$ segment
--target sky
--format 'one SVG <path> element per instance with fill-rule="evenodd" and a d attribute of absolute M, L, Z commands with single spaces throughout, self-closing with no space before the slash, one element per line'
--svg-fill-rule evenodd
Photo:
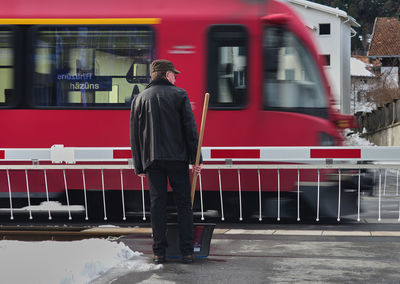
<path fill-rule="evenodd" d="M 4 240 L 0 241 L 0 277 L 2 283 L 13 284 L 24 284 L 28 283 L 33 284 L 54 284 L 58 283 L 63 284 L 87 283 L 101 276 L 112 268 L 116 268 L 121 275 L 134 271 L 146 271 L 159 269 L 163 266 L 150 263 L 149 259 L 143 256 L 141 252 L 133 251 L 123 243 L 104 239 L 89 239 L 85 240 L 64 242 L 58 241 L 53 241 L 31 242 Z"/>

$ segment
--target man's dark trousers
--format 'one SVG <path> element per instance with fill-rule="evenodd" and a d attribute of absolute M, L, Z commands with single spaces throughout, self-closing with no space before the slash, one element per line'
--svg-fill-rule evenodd
<path fill-rule="evenodd" d="M 167 190 L 168 180 L 174 192 L 174 196 L 178 214 L 178 220 L 180 243 L 180 250 L 183 255 L 193 255 L 193 217 L 190 193 L 190 179 L 188 163 L 179 161 L 154 161 L 150 167 L 146 169 L 149 184 L 151 203 L 151 219 L 154 243 L 153 246 L 153 251 L 155 255 L 165 255 L 167 246 L 166 230 L 167 228 Z"/>

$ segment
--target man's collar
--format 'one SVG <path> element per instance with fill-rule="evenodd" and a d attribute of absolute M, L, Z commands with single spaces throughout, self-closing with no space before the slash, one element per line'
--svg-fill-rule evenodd
<path fill-rule="evenodd" d="M 150 86 L 160 85 L 164 85 L 175 86 L 166 79 L 164 78 L 157 78 L 150 82 L 150 83 L 146 88 L 146 89 L 152 87 Z"/>

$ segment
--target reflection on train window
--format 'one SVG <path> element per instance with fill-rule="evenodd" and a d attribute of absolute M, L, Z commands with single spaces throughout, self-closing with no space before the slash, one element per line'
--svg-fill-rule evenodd
<path fill-rule="evenodd" d="M 0 28 L 0 79 L 0 106 L 6 106 L 10 104 L 14 90 L 14 63 L 13 56 L 14 58 L 13 37 L 13 32 L 4 28 Z"/>
<path fill-rule="evenodd" d="M 210 97 L 210 107 L 216 109 L 235 109 L 242 108 L 246 105 L 247 97 L 247 32 L 243 26 L 214 26 L 209 30 L 208 41 L 208 68 L 207 72 L 208 84 L 207 90 L 212 94 Z"/>
<path fill-rule="evenodd" d="M 316 65 L 311 56 L 303 45 L 292 33 L 281 27 L 270 26 L 266 26 L 264 36 L 264 109 L 276 108 L 291 109 L 302 113 L 301 109 L 322 108 L 327 108 L 327 102 L 319 73 Z"/>
<path fill-rule="evenodd" d="M 150 27 L 144 26 L 114 27 L 104 27 L 88 26 L 86 27 L 41 27 L 36 30 L 36 36 L 34 44 L 34 102 L 36 106 L 63 107 L 116 107 L 129 106 L 133 96 L 143 90 L 150 81 L 150 65 L 154 55 L 153 40 L 153 33 Z"/>

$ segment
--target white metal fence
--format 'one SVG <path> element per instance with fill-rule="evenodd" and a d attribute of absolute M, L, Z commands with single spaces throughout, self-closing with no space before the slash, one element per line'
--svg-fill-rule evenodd
<path fill-rule="evenodd" d="M 202 152 L 205 163 L 212 161 L 226 162 L 222 164 L 206 164 L 202 171 L 218 171 L 218 188 L 220 205 L 219 209 L 221 220 L 225 220 L 226 211 L 224 207 L 224 189 L 221 177 L 221 170 L 228 170 L 236 171 L 238 181 L 237 196 L 239 204 L 239 220 L 243 220 L 243 214 L 241 170 L 252 170 L 257 171 L 258 183 L 258 220 L 263 220 L 263 206 L 262 199 L 263 189 L 260 178 L 262 170 L 276 170 L 276 178 L 277 220 L 281 220 L 281 197 L 282 193 L 281 182 L 285 177 L 281 175 L 281 170 L 297 170 L 297 181 L 294 190 L 296 194 L 297 213 L 296 220 L 301 221 L 300 199 L 302 175 L 302 171 L 311 169 L 317 172 L 316 188 L 317 192 L 315 216 L 316 221 L 320 221 L 320 175 L 321 171 L 326 169 L 333 170 L 337 173 L 337 199 L 332 201 L 337 203 L 337 221 L 341 221 L 342 181 L 343 171 L 353 170 L 358 181 L 357 188 L 357 221 L 361 221 L 361 202 L 363 198 L 360 180 L 364 170 L 371 170 L 377 185 L 373 192 L 374 196 L 372 201 L 377 203 L 377 220 L 382 221 L 382 206 L 385 198 L 398 203 L 398 221 L 400 221 L 400 205 L 398 197 L 398 183 L 400 164 L 400 147 L 275 147 L 209 148 L 205 147 Z M 9 212 L 10 218 L 14 220 L 14 214 L 23 211 L 27 211 L 31 220 L 35 209 L 31 204 L 29 181 L 29 171 L 42 171 L 47 202 L 50 202 L 47 175 L 47 170 L 62 170 L 66 202 L 65 210 L 68 214 L 68 218 L 72 220 L 72 212 L 81 210 L 85 215 L 85 220 L 89 219 L 85 170 L 101 170 L 101 179 L 104 221 L 108 219 L 104 181 L 104 170 L 116 170 L 120 172 L 121 183 L 120 188 L 122 207 L 122 219 L 126 221 L 125 198 L 126 189 L 124 185 L 123 170 L 132 170 L 132 165 L 129 161 L 130 148 L 67 148 L 60 145 L 56 145 L 49 149 L 0 149 L 0 171 L 5 171 L 7 179 L 0 182 L 7 183 L 9 202 L 9 207 L 0 209 Z M 10 180 L 10 170 L 22 171 L 25 173 L 28 208 L 14 208 L 13 203 L 13 186 Z M 82 174 L 82 179 L 84 198 L 84 206 L 80 209 L 70 203 L 68 182 L 65 170 L 80 170 Z M 203 198 L 202 174 L 200 175 L 197 189 L 199 193 L 201 219 L 205 220 L 204 204 L 208 201 Z M 142 217 L 146 221 L 146 212 L 144 180 L 141 177 Z M 391 181 L 396 180 L 389 191 L 388 184 L 388 175 L 392 176 Z M 52 219 L 53 208 L 47 208 L 48 218 Z M 12 164 L 7 162 L 26 161 L 30 164 Z M 78 162 L 96 162 L 96 164 L 75 164 Z M 44 161 L 51 161 L 53 164 L 43 164 Z M 108 164 L 104 162 L 117 162 L 117 164 Z M 234 164 L 239 161 L 248 163 Z M 268 164 L 269 160 L 276 163 Z"/>

